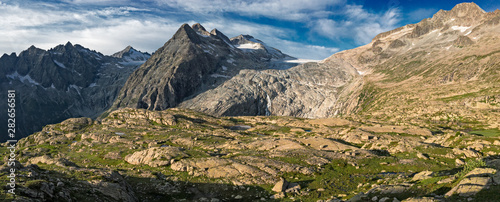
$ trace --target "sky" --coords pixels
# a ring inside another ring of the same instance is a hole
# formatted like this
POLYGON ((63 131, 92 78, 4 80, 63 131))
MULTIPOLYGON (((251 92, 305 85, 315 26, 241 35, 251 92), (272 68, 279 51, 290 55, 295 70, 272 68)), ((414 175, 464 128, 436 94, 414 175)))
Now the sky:
MULTIPOLYGON (((249 34, 290 55, 305 59, 323 59, 339 51, 350 49, 369 43, 373 37, 382 32, 387 31, 428 18, 441 9, 450 11, 456 4, 468 1, 402 0, 385 0, 381 1, 369 0, 252 0, 131 0, 0 0, 0 54, 14 52, 19 53, 32 45, 44 49, 48 49, 69 42, 109 55, 124 49, 128 44, 141 51, 153 52, 167 42, 182 24, 200 23, 209 31, 216 28, 231 38, 243 34, 249 34)), ((475 1, 483 10, 490 12, 500 8, 500 1, 494 0, 475 1)))

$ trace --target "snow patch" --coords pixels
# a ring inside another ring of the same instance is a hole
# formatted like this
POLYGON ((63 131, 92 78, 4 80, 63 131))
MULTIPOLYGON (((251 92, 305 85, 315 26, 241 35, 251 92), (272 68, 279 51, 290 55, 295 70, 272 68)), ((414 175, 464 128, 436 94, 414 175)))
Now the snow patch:
POLYGON ((236 47, 242 50, 256 50, 260 49, 260 45, 256 43, 245 43, 247 44, 242 44, 236 45, 236 47))
POLYGON ((234 64, 235 60, 231 58, 227 60, 228 63, 233 64, 234 64))
POLYGON ((41 84, 37 82, 32 79, 28 74, 24 76, 19 75, 19 73, 17 71, 11 74, 5 76, 11 79, 17 79, 21 81, 23 83, 27 82, 26 81, 31 84, 35 85, 39 85, 41 84))
POLYGON ((292 60, 284 60, 285 63, 297 63, 301 64, 311 62, 320 62, 321 60, 304 59, 294 59, 292 60))
POLYGON ((452 26, 451 29, 455 30, 459 30, 461 32, 465 32, 466 30, 470 28, 471 27, 457 26, 452 26))
POLYGON ((209 76, 216 78, 232 78, 230 76, 218 74, 212 74, 209 76))
POLYGON ((60 62, 56 61, 58 60, 53 60, 55 64, 56 64, 60 67, 65 69, 66 68, 64 64, 60 62))
POLYGON ((472 30, 468 31, 464 36, 465 36, 469 35, 472 31, 472 30))
POLYGON ((67 90, 68 92, 69 90, 69 88, 74 88, 81 97, 81 95, 80 90, 83 88, 76 85, 72 84, 70 85, 69 86, 67 90))
POLYGON ((92 83, 87 87, 91 88, 92 87, 96 87, 98 85, 96 83, 92 83))
POLYGON ((204 38, 210 37, 210 36, 202 34, 198 32, 196 32, 199 36, 206 37, 204 38))
POLYGON ((359 75, 363 75, 366 74, 366 71, 361 71, 357 70, 357 71, 359 75))
POLYGON ((226 66, 222 66, 222 70, 225 71, 229 70, 228 69, 226 66))

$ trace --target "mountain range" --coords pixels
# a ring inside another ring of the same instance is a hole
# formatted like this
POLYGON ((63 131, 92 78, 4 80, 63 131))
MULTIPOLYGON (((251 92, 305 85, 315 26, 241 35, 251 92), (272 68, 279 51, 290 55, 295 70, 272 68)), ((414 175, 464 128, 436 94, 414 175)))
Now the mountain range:
MULTIPOLYGON (((33 46, 17 55, 3 55, 0 59, 3 93, 8 89, 14 89, 19 91, 19 136, 23 137, 50 123, 55 123, 71 117, 97 117, 106 111, 103 116, 116 109, 126 107, 162 110, 174 107, 187 108, 217 116, 260 115, 293 116, 307 118, 320 118, 344 115, 364 115, 393 122, 415 122, 424 123, 428 117, 434 117, 445 109, 449 109, 448 115, 434 118, 438 120, 450 117, 461 117, 464 121, 499 116, 489 116, 498 101, 499 89, 493 84, 498 83, 496 38, 499 20, 498 11, 487 13, 474 3, 458 5, 450 11, 440 11, 431 18, 377 35, 369 44, 353 49, 340 52, 322 61, 299 64, 297 59, 282 52, 249 35, 240 35, 230 39, 216 28, 209 32, 200 24, 182 25, 172 38, 156 51, 152 56, 129 47, 110 56, 106 56, 78 45, 68 43, 46 51, 33 46), (395 111, 412 111, 400 115, 395 111)), ((492 128, 497 127, 498 118, 488 118, 487 123, 492 128)))
MULTIPOLYGON (((18 158, 19 199, 27 201, 242 201, 270 200, 285 201, 496 201, 500 189, 500 10, 486 12, 474 3, 462 3, 447 11, 441 10, 430 18, 379 34, 368 44, 353 49, 342 51, 320 61, 306 61, 291 56, 247 34, 229 38, 216 28, 208 32, 201 24, 183 24, 168 41, 151 55, 128 47, 110 56, 69 43, 47 50, 31 47, 19 54, 3 55, 0 59, 0 95, 13 88, 17 93, 17 123, 19 127, 18 158)), ((9 145, 5 143, 0 148, 1 157, 7 162, 9 145)), ((7 172, 10 167, 0 161, 0 170, 7 172)))
MULTIPOLYGON (((45 125, 59 122, 71 117, 90 117, 95 118, 110 107, 128 77, 136 68, 151 56, 147 53, 141 52, 129 47, 111 56, 106 56, 78 45, 74 45, 69 42, 64 45, 60 45, 47 51, 32 46, 18 55, 14 53, 10 55, 4 54, 0 59, 0 81, 1 95, 5 97, 8 90, 16 90, 16 119, 18 127, 16 133, 18 139, 41 129, 45 125)), ((6 105, 2 105, 0 109, 7 110, 6 105)), ((6 125, 1 125, 0 129, 6 130, 6 125)), ((1 119, 6 121, 6 116, 1 119)), ((1 137, 4 142, 6 137, 1 137)))

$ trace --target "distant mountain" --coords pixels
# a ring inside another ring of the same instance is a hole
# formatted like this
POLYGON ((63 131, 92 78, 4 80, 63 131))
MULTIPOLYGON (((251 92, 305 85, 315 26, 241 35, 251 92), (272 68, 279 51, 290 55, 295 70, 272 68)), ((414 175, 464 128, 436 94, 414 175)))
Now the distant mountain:
MULTIPOLYGON (((18 127, 16 133, 18 139, 41 129, 45 125, 59 122, 71 117, 96 117, 111 105, 130 73, 141 63, 148 58, 149 54, 136 51, 130 47, 121 52, 121 57, 111 57, 68 42, 67 44, 57 46, 49 50, 43 50, 32 46, 19 54, 3 55, 0 59, 0 80, 1 96, 6 97, 6 92, 11 89, 17 91, 16 116, 16 122, 18 127)), ((0 109, 5 111, 6 105, 2 105, 0 109)), ((6 126, 1 124, 0 129, 3 130, 6 126)), ((1 137, 2 141, 7 137, 1 137)))
POLYGON ((146 52, 142 52, 137 50, 130 46, 127 46, 125 49, 119 52, 113 54, 111 57, 119 58, 123 60, 119 63, 132 64, 137 64, 139 65, 145 62, 151 56, 150 54, 146 52))

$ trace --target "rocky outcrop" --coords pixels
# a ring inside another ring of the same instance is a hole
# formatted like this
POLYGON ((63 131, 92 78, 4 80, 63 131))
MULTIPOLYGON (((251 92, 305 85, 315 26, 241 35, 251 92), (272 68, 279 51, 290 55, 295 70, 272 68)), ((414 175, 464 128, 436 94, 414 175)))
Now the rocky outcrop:
POLYGON ((465 175, 463 180, 462 180, 453 188, 444 195, 449 197, 455 194, 461 197, 471 196, 476 194, 487 187, 492 182, 492 178, 497 171, 496 169, 488 168, 476 168, 465 175))
POLYGON ((182 158, 188 156, 178 148, 174 147, 167 146, 165 147, 161 147, 159 148, 155 147, 145 150, 136 152, 132 154, 125 157, 125 161, 131 164, 137 165, 141 164, 145 164, 153 167, 166 166, 171 164, 171 160, 177 158, 182 158))
POLYGON ((338 112, 336 107, 339 103, 337 101, 342 92, 342 89, 347 89, 357 75, 353 68, 348 64, 340 60, 331 61, 326 63, 308 63, 285 70, 243 71, 217 88, 210 90, 182 103, 179 107, 184 107, 211 114, 218 115, 232 116, 237 115, 267 115, 292 116, 314 118, 335 116, 338 112))

